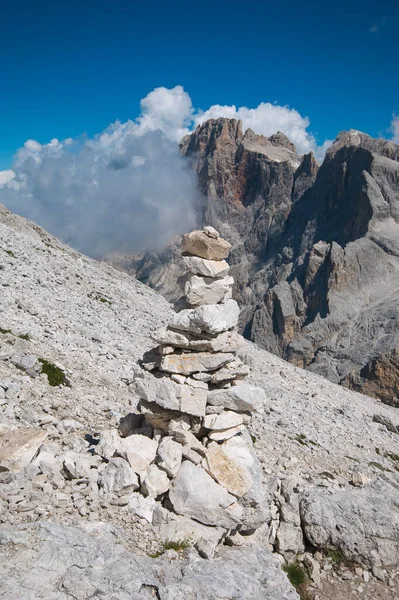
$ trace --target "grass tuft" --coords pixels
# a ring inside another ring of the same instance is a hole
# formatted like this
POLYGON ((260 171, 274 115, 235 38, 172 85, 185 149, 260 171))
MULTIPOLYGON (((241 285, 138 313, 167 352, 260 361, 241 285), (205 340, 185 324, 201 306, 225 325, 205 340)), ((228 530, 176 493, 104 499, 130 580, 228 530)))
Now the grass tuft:
POLYGON ((183 540, 175 540, 177 541, 168 540, 164 542, 161 549, 155 553, 148 555, 152 558, 157 558, 164 554, 168 550, 173 550, 177 552, 181 552, 191 546, 190 540, 185 539, 183 540))
POLYGON ((42 366, 42 372, 47 375, 48 381, 50 386, 55 387, 61 385, 67 385, 67 381, 64 372, 59 368, 45 359, 40 358, 38 359, 42 366))

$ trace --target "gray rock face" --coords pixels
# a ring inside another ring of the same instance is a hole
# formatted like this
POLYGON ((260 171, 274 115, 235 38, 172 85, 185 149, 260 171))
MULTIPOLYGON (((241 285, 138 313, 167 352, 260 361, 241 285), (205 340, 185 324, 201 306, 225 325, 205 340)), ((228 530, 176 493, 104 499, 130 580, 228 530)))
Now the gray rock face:
MULTIPOLYGON (((268 350, 299 366, 307 368, 332 380, 395 405, 399 403, 399 191, 399 146, 392 142, 372 138, 357 131, 341 132, 329 150, 320 169, 312 154, 299 157, 291 143, 281 133, 266 139, 249 130, 243 135, 240 122, 226 118, 207 121, 181 143, 181 151, 191 162, 198 175, 199 187, 208 200, 199 223, 211 223, 232 245, 229 261, 236 284, 233 294, 241 306, 240 327, 246 337, 268 350)), ((156 288, 167 258, 168 281, 178 279, 172 274, 169 249, 164 258, 160 257, 152 274, 147 269, 145 280, 156 288)), ((175 258, 173 266, 182 276, 184 269, 175 258)), ((171 298, 168 286, 164 293, 171 298)))
POLYGON ((399 514, 397 502, 399 487, 380 482, 351 491, 328 493, 314 492, 301 501, 300 509, 304 533, 314 546, 326 548, 330 546, 338 547, 348 559, 364 564, 370 567, 384 567, 397 566, 399 559, 399 514))
POLYGON ((174 509, 177 513, 194 519, 204 524, 220 526, 229 529, 234 529, 238 524, 240 519, 235 506, 236 498, 227 492, 225 488, 215 482, 205 471, 202 467, 196 466, 189 461, 184 461, 176 477, 173 481, 169 493, 169 497, 174 509))
POLYGON ((64 527, 50 523, 37 523, 19 530, 2 525, 0 529, 1 544, 0 553, 7 553, 12 549, 13 561, 0 559, 0 569, 2 596, 4 600, 66 600, 73 598, 88 600, 98 595, 116 600, 150 600, 156 594, 164 600, 212 600, 239 597, 245 600, 296 600, 298 596, 281 570, 277 561, 268 550, 253 547, 222 549, 216 561, 202 559, 194 552, 183 562, 161 558, 156 560, 130 552, 117 542, 117 537, 105 531, 96 535, 91 535, 81 530, 64 527))

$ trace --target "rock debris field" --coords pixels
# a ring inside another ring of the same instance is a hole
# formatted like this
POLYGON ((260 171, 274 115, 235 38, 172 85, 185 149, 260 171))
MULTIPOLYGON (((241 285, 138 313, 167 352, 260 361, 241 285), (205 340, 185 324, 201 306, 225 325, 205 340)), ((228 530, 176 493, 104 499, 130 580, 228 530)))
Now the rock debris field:
POLYGON ((187 273, 185 289, 186 307, 176 313, 163 298, 127 275, 76 253, 35 225, 0 208, 0 593, 5 600, 126 600, 146 598, 204 600, 249 598, 257 600, 373 598, 399 598, 399 418, 396 410, 376 400, 343 389, 315 375, 295 367, 245 341, 235 330, 240 309, 231 296, 232 280, 227 262, 229 245, 212 227, 183 236, 182 257, 187 273))

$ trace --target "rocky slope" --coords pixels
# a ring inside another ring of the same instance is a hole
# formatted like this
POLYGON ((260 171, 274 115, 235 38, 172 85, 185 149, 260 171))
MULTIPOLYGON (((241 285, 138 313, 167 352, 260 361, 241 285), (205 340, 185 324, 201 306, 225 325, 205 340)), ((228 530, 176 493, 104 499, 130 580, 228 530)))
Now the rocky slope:
POLYGON ((99 264, 67 248, 38 227, 0 207, 0 233, 0 592, 8 600, 129 598, 192 599, 239 598, 289 600, 299 597, 281 569, 282 562, 304 564, 312 578, 301 590, 302 598, 345 600, 349 597, 395 600, 399 594, 398 432, 399 426, 396 410, 289 364, 246 341, 237 356, 252 368, 247 381, 263 390, 264 397, 249 426, 253 447, 262 467, 262 487, 269 507, 266 522, 254 533, 230 529, 211 560, 199 556, 194 536, 212 539, 219 526, 202 525, 178 515, 155 498, 141 496, 128 462, 121 457, 106 457, 107 440, 116 438, 127 414, 137 412, 137 379, 143 376, 141 356, 154 345, 150 337, 176 315, 165 300, 144 285, 104 264, 99 264))
MULTIPOLYGON (((214 225, 233 245, 230 262, 236 282, 234 296, 241 305, 241 330, 248 339, 295 364, 323 375, 335 382, 377 397, 390 404, 398 405, 398 306, 398 259, 399 145, 354 131, 340 133, 320 168, 312 154, 299 157, 292 143, 281 133, 267 138, 254 134, 250 129, 243 134, 240 122, 228 119, 207 121, 181 142, 181 149, 198 173, 199 186, 204 196, 204 204, 198 211, 200 224, 214 225)), ((121 257, 115 262, 159 291, 173 303, 181 297, 183 274, 177 259, 177 244, 173 243, 165 252, 137 257, 121 257)))

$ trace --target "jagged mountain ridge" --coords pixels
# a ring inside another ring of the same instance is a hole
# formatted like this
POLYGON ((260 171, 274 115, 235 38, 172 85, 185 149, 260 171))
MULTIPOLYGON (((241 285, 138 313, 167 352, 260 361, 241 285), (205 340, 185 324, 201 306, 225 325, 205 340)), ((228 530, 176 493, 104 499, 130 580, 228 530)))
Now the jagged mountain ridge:
MULTIPOLYGON (((399 364, 397 359, 399 290, 398 269, 399 243, 399 146, 393 142, 372 138, 354 130, 340 133, 320 166, 311 153, 300 157, 286 136, 280 132, 268 138, 247 130, 244 134, 239 120, 221 118, 207 121, 181 141, 180 148, 198 174, 198 183, 205 200, 199 211, 199 223, 215 226, 233 245, 230 262, 236 283, 234 295, 242 307, 240 326, 246 337, 283 358, 323 375, 333 381, 376 396, 389 403, 398 404, 398 388, 399 364)), ((175 302, 180 298, 184 274, 178 261, 170 259, 178 254, 176 241, 165 252, 144 254, 140 257, 121 257, 113 263, 128 270, 175 302)))

